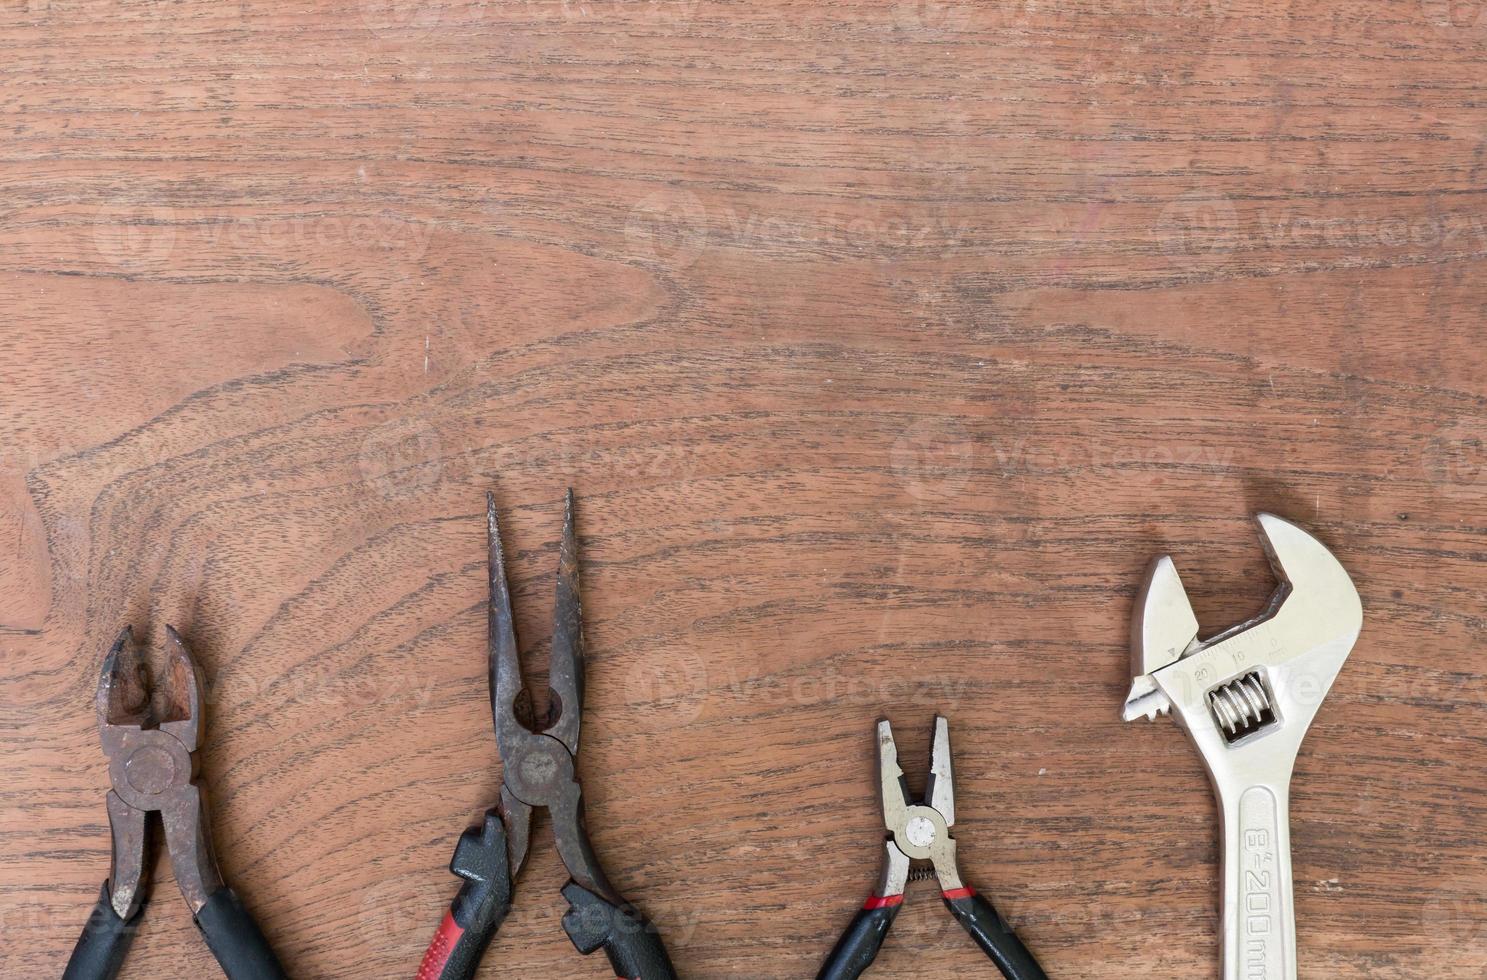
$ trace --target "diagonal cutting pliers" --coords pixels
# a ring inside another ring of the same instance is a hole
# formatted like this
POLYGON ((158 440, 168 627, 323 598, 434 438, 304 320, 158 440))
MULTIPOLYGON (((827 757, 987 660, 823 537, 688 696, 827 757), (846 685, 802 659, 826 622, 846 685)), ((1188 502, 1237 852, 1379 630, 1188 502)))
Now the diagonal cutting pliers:
POLYGON ((121 634, 103 663, 95 697, 101 743, 110 764, 111 789, 106 798, 112 838, 112 870, 63 974, 64 980, 110 980, 119 973, 143 914, 153 861, 150 814, 158 814, 176 881, 207 944, 229 980, 283 980, 285 973, 253 918, 220 874, 211 840, 204 789, 198 779, 203 709, 202 684, 196 663, 176 630, 167 627, 169 678, 163 711, 151 726, 151 688, 128 627, 121 634))
POLYGON ((570 907, 561 924, 578 951, 585 956, 603 947, 618 977, 643 980, 674 980, 675 974, 657 929, 611 885, 588 839, 577 762, 584 682, 583 636, 572 490, 568 491, 558 570, 554 627, 549 666, 547 710, 535 719, 529 694, 524 688, 494 496, 487 494, 487 526, 489 542, 489 678, 493 720, 503 771, 499 808, 487 811, 482 825, 463 832, 450 865, 451 872, 465 880, 419 965, 418 980, 468 980, 474 976, 482 956, 512 906, 512 883, 526 859, 533 809, 546 808, 551 816, 555 846, 571 879, 561 890, 570 907))
POLYGON ((910 798, 889 721, 881 719, 877 726, 879 788, 887 833, 883 870, 879 885, 848 926, 817 975, 817 980, 855 980, 872 964, 901 906, 913 861, 929 861, 941 888, 944 904, 1008 980, 1047 980, 1044 971, 990 902, 962 881, 956 863, 956 842, 949 832, 955 821, 950 745, 946 718, 936 716, 930 770, 924 800, 915 804, 910 798))

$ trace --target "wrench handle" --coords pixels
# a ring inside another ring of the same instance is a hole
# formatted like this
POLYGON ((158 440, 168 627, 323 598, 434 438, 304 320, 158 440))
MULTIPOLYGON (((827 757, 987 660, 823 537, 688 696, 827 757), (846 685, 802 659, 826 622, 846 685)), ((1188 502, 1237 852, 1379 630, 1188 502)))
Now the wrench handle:
POLYGON ((1223 861, 1224 897, 1222 916, 1223 980, 1297 980, 1295 924, 1289 826, 1289 802, 1288 785, 1252 785, 1226 794, 1219 800, 1223 811, 1223 861))

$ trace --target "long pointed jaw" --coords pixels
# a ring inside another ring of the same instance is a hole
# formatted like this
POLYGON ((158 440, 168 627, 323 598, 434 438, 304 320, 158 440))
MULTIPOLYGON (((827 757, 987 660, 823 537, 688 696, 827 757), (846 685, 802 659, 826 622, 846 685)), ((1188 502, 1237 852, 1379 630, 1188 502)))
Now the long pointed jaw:
POLYGON ((506 571, 494 494, 487 492, 487 524, 489 557, 488 642, 488 670, 493 722, 503 762, 510 764, 509 755, 526 730, 516 716, 516 703, 524 685, 513 616, 510 589, 506 571))

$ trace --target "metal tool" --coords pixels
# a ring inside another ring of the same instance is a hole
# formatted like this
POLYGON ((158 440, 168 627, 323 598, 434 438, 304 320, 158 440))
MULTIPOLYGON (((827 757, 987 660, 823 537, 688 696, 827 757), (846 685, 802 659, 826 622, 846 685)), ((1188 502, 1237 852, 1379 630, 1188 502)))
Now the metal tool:
POLYGON ((493 719, 503 771, 500 807, 487 812, 482 826, 463 833, 450 865, 451 872, 465 880, 428 949, 417 974, 418 980, 466 980, 473 977, 483 954, 511 907, 512 883, 527 855, 533 808, 546 808, 551 816, 556 850, 572 879, 561 890, 570 907, 561 924, 580 953, 587 955, 603 947, 617 975, 632 980, 674 980, 675 974, 657 930, 608 880, 587 837, 577 761, 583 692, 584 656, 573 495, 569 490, 560 552, 554 629, 549 666, 547 709, 541 719, 533 718, 532 704, 524 687, 493 494, 486 497, 490 559, 489 670, 493 719))
POLYGON ((196 663, 178 634, 167 626, 169 677, 165 709, 151 728, 151 688, 128 627, 121 634, 103 663, 95 699, 101 742, 109 761, 112 788, 106 798, 112 838, 112 870, 65 970, 63 980, 109 980, 120 972, 146 903, 152 865, 150 815, 158 813, 176 881, 207 944, 230 980, 281 980, 286 975, 258 927, 233 890, 225 885, 213 852, 203 786, 197 781, 203 710, 202 685, 196 663))
POLYGON ((936 716, 930 770, 923 802, 911 802, 889 721, 881 719, 877 726, 879 785, 885 825, 888 832, 881 883, 848 926, 817 975, 817 980, 855 980, 872 964, 900 908, 915 861, 929 862, 940 887, 945 905, 1008 980, 1047 980, 1044 971, 989 901, 963 882, 956 866, 956 842, 949 832, 955 821, 950 744, 946 718, 936 716))
POLYGON ((1289 823, 1289 786, 1300 743, 1361 631, 1362 611, 1359 596, 1347 572, 1320 542, 1290 522, 1264 512, 1257 517, 1263 544, 1280 584, 1263 613, 1208 640, 1197 640, 1198 624, 1170 556, 1155 560, 1136 603, 1132 629, 1133 684, 1123 712, 1125 720, 1166 714, 1172 707, 1204 760, 1217 797, 1223 836, 1222 980, 1296 980, 1297 970, 1289 823))

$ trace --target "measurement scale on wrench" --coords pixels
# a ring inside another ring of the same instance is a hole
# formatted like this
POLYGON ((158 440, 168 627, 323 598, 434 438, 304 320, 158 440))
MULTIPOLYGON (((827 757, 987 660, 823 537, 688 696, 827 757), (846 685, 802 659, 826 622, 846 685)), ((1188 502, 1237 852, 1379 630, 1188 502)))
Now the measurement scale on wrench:
POLYGON ((1297 980, 1296 942, 1289 826, 1289 784, 1302 739, 1360 633, 1362 619, 1361 601, 1350 577, 1326 547, 1296 525, 1267 513, 1256 516, 1265 550, 1280 584, 1263 613, 1206 641, 1197 640, 1198 624, 1170 556, 1154 561, 1137 601, 1132 626, 1133 684, 1122 717, 1154 719, 1172 709, 1200 753, 1215 790, 1222 827, 1222 980, 1297 980))

